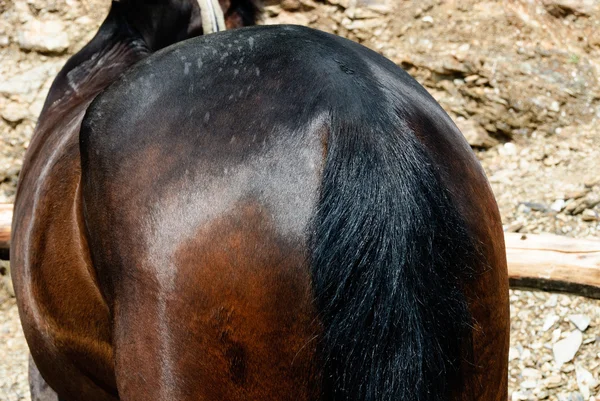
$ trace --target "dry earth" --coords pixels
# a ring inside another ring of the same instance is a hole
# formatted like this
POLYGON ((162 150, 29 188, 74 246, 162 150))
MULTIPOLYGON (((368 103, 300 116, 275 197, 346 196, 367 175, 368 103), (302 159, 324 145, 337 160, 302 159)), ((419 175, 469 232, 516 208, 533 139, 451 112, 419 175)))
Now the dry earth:
MULTIPOLYGON (((401 65, 427 87, 460 126, 485 167, 498 200, 507 232, 549 232, 581 238, 600 236, 600 139, 598 123, 600 116, 600 2, 589 0, 424 1, 360 0, 285 0, 266 4, 264 23, 292 23, 308 25, 347 37, 371 47, 401 65)), ((21 160, 51 81, 66 60, 92 36, 107 10, 108 0, 0 0, 0 202, 12 202, 21 160)), ((550 400, 569 401, 596 400, 600 367, 600 302, 579 297, 515 290, 511 292, 512 330, 509 381, 512 400, 550 400)), ((0 400, 28 400, 26 380, 26 346, 19 326, 15 304, 6 286, 0 289, 0 400)))

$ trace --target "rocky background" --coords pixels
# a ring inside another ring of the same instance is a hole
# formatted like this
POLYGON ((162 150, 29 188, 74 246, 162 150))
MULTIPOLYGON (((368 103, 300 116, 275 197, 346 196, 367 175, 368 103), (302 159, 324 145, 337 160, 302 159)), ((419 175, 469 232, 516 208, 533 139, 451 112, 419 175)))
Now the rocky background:
MULTIPOLYGON (((592 0, 515 0, 493 1, 453 0, 421 1, 384 0, 282 0, 266 4, 264 23, 290 23, 306 25, 348 37, 378 51, 406 69, 427 88, 455 120, 479 156, 497 196, 506 231, 528 233, 548 232, 580 238, 600 236, 600 82, 600 2, 592 0)), ((52 79, 70 55, 89 40, 108 11, 109 0, 0 0, 0 202, 12 202, 22 158, 52 79)), ((512 330, 509 381, 512 400, 543 400, 576 401, 599 400, 600 346, 600 302, 572 296, 513 290, 511 294, 512 330)), ((20 330, 16 308, 6 277, 0 288, 0 400, 29 400, 26 379, 26 346, 20 330)), ((0 265, 0 273, 5 275, 9 268, 0 265)))

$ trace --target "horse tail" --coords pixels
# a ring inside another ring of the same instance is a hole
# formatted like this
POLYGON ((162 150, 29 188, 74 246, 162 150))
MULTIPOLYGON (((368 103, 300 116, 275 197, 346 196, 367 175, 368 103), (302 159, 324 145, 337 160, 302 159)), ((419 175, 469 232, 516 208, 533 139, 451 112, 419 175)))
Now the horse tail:
POLYGON ((472 329, 471 318, 463 287, 472 271, 475 249, 467 228, 424 145, 420 142, 397 109, 378 111, 371 107, 368 117, 338 117, 332 111, 320 196, 315 214, 311 246, 313 283, 317 310, 321 320, 323 335, 318 346, 323 365, 323 400, 390 401, 439 401, 452 399, 452 394, 460 393, 472 346, 472 329))

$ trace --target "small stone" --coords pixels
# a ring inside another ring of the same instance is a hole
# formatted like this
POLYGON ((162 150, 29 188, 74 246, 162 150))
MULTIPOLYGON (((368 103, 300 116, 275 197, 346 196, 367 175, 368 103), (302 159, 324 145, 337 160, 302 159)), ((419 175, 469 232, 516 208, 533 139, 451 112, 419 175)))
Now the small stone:
POLYGON ((507 156, 513 156, 517 154, 517 149, 515 145, 511 142, 507 142, 501 147, 499 147, 498 151, 500 155, 507 156))
POLYGON ((562 331, 560 327, 556 329, 552 332, 552 337, 551 342, 554 343, 558 341, 559 340, 562 333, 562 331))
POLYGON ((562 385, 562 379, 560 375, 552 375, 547 378, 544 382, 546 388, 550 389, 558 387, 562 385))
POLYGON ((533 389, 537 387, 537 382, 534 380, 528 380, 521 382, 520 386, 525 389, 533 389))
POLYGON ((581 393, 586 400, 590 397, 590 389, 593 389, 598 386, 598 382, 591 373, 578 363, 575 368, 576 370, 576 374, 577 384, 581 393))
POLYGON ((521 354, 520 357, 521 360, 523 361, 527 360, 531 358, 531 351, 528 349, 524 349, 521 354))
POLYGON ((281 7, 283 10, 290 11, 296 11, 300 10, 301 6, 301 3, 297 0, 283 0, 281 3, 281 7))
POLYGON ((600 203, 600 195, 598 195, 594 193, 591 193, 586 196, 584 203, 589 210, 593 208, 600 203))
POLYGON ((585 221, 596 221, 600 220, 600 217, 597 212, 591 209, 585 209, 582 214, 582 220, 585 221))
POLYGON ((583 339, 581 332, 577 330, 572 332, 565 338, 557 342, 553 346, 553 350, 554 358, 557 364, 561 365, 572 360, 574 358, 582 343, 583 339))
POLYGON ((546 166, 550 167, 555 166, 559 164, 563 161, 562 159, 552 155, 544 159, 543 160, 543 164, 546 166))
POLYGON ((581 393, 580 393, 576 391, 572 393, 571 394, 569 398, 569 401, 586 401, 581 393))
POLYGON ((564 17, 570 14, 583 15, 589 16, 595 11, 595 0, 546 0, 542 3, 550 14, 556 17, 564 17))
POLYGON ((0 110, 0 114, 3 119, 9 122, 13 123, 17 123, 23 120, 28 117, 29 113, 26 107, 18 103, 12 102, 6 105, 0 110))
POLYGON ((513 401, 523 401, 528 400, 529 397, 528 396, 526 393, 518 391, 514 391, 512 394, 511 399, 513 401))
POLYGON ((421 19, 424 23, 433 25, 434 21, 432 17, 428 15, 426 16, 425 16, 421 19))
POLYGON ((541 390, 537 395, 537 397, 539 400, 543 399, 547 399, 549 397, 549 393, 545 390, 541 390))
POLYGON ((279 15, 282 11, 282 9, 280 5, 276 4, 275 5, 271 5, 263 7, 264 14, 269 17, 275 17, 279 15))
POLYGON ((6 79, 0 79, 0 94, 8 95, 9 96, 18 95, 25 101, 32 101, 43 84, 50 75, 55 75, 62 66, 65 61, 59 61, 55 62, 49 62, 22 72, 18 75, 13 76, 6 79))
POLYGON ((520 356, 520 352, 517 348, 513 347, 510 347, 509 350, 509 361, 511 361, 519 358, 520 356))
POLYGON ((583 197, 587 195, 589 191, 589 189, 585 189, 587 190, 582 190, 572 191, 566 194, 566 199, 578 199, 583 197))
POLYGON ((583 212, 586 208, 584 203, 584 199, 580 198, 578 199, 573 199, 569 200, 569 201, 564 209, 564 212, 573 215, 577 215, 583 212))
POLYGON ((580 314, 575 314, 577 315, 572 315, 568 316, 569 321, 570 321, 582 332, 584 332, 588 327, 591 321, 590 317, 586 315, 580 314))
POLYGON ((545 304, 545 306, 550 307, 556 307, 558 303, 558 295, 556 294, 552 294, 548 299, 545 304))
POLYGON ((557 199, 551 204, 550 209, 555 211, 558 212, 562 211, 564 209, 565 205, 565 200, 563 199, 557 199))
POLYGON ((507 232, 512 233, 517 232, 524 227, 524 223, 520 221, 515 221, 509 224, 504 227, 504 231, 507 232))
POLYGON ((534 380, 536 379, 540 379, 542 378, 542 374, 539 370, 531 368, 524 368, 521 373, 521 375, 525 378, 534 380))
POLYGON ((544 203, 536 202, 523 202, 523 204, 531 210, 536 211, 540 211, 544 212, 549 208, 544 203))
POLYGON ((479 124, 472 120, 467 120, 463 118, 459 118, 455 121, 457 126, 469 144, 473 147, 487 149, 492 147, 498 144, 498 141, 491 137, 479 124))
POLYGON ((545 319, 542 327, 542 331, 548 331, 559 319, 560 318, 556 315, 548 315, 545 319))
POLYGON ((85 15, 80 17, 75 20, 75 23, 82 25, 88 25, 92 23, 93 23, 93 21, 89 16, 85 15))
POLYGON ((20 47, 25 50, 29 50, 52 53, 63 53, 69 46, 69 39, 63 23, 58 20, 42 21, 34 19, 25 24, 22 30, 17 33, 17 40, 20 47))

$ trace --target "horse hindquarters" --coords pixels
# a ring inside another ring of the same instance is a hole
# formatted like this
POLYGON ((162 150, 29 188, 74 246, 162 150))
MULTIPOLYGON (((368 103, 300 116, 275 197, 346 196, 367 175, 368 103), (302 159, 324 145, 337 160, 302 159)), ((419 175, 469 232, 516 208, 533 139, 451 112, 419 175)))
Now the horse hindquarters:
POLYGON ((120 396, 125 400, 206 398, 220 400, 260 399, 435 400, 499 400, 506 395, 506 266, 501 257, 497 213, 484 211, 494 201, 477 162, 450 120, 424 90, 389 62, 354 43, 300 27, 261 27, 191 40, 150 59, 100 96, 89 109, 81 134, 84 201, 94 264, 113 312, 117 378, 120 396), (478 193, 461 192, 461 174, 478 193), (501 343, 498 353, 488 353, 494 341, 501 343), (469 368, 473 365, 491 368, 491 372, 469 368), (480 326, 474 334, 471 317, 480 326), (454 177, 444 170, 452 164, 454 177), (429 123, 419 113, 438 123, 429 123))

